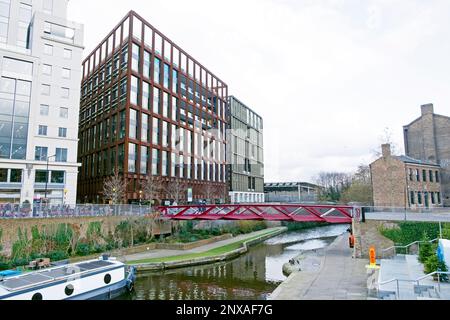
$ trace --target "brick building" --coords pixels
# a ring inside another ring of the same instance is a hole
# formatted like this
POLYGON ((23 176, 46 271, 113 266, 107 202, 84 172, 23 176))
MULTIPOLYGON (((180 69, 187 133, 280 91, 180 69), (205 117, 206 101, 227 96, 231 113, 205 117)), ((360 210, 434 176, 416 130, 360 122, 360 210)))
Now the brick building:
MULTIPOLYGON (((192 190, 192 200, 225 200, 227 190, 225 165, 227 85, 201 64, 136 13, 131 10, 83 62, 82 90, 80 107, 79 160, 82 164, 79 176, 78 201, 83 202, 100 202, 108 200, 102 193, 104 181, 116 172, 125 177, 127 186, 126 202, 132 203, 140 200, 144 181, 150 176, 156 177, 166 191, 169 184, 181 182, 183 186, 178 193, 183 201, 187 201, 188 190, 192 190)), ((156 200, 174 200, 173 194, 162 192, 156 200)))
POLYGON ((442 189, 444 204, 446 206, 450 206, 450 117, 435 114, 433 104, 430 104, 421 106, 422 112, 421 117, 404 127, 404 133, 405 151, 407 156, 424 161, 429 161, 437 163, 441 166, 442 189))
POLYGON ((441 180, 440 166, 430 161, 419 160, 406 156, 392 156, 390 144, 382 145, 383 153, 382 157, 377 160, 370 165, 372 179, 374 203, 375 207, 420 208, 425 208, 442 207, 441 180))

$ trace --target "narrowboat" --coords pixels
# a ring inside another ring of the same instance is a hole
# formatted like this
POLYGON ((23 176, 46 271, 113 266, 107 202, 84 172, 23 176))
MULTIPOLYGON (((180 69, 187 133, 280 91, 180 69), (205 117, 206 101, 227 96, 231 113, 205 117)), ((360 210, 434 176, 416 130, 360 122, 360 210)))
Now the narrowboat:
POLYGON ((135 268, 107 256, 102 256, 99 259, 64 265, 8 277, 0 278, 0 300, 104 300, 117 298, 128 290, 133 290, 136 273, 135 268))

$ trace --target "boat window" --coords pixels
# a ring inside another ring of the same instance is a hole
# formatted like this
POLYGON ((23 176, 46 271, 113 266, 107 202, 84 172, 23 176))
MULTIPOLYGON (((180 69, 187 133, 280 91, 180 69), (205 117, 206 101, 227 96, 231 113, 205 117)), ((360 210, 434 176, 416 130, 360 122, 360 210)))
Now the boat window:
POLYGON ((41 293, 35 293, 32 297, 31 301, 32 300, 43 300, 43 297, 41 293))
POLYGON ((111 276, 110 274, 106 274, 104 278, 104 280, 105 284, 109 284, 111 281, 111 276))
POLYGON ((74 290, 74 286, 72 284, 68 284, 70 285, 67 285, 65 289, 65 293, 67 296, 71 296, 73 294, 74 290))

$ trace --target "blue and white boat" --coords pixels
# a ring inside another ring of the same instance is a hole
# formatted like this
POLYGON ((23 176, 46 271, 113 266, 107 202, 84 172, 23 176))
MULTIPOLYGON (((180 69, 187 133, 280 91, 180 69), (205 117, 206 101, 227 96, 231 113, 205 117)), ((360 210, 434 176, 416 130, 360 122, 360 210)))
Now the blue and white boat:
POLYGON ((98 259, 60 266, 23 274, 16 276, 9 276, 0 280, 0 300, 98 300, 113 299, 121 295, 127 290, 132 291, 136 275, 135 268, 126 265, 118 261, 114 258, 109 258, 104 256, 98 259))

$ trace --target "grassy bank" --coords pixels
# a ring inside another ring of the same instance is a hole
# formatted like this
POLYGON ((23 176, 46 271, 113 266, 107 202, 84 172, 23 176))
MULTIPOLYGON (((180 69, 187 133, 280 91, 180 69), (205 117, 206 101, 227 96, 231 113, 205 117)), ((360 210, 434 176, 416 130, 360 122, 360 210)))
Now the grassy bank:
POLYGON ((223 246, 216 248, 200 253, 195 253, 175 256, 156 258, 140 260, 127 262, 127 264, 140 264, 157 263, 161 263, 179 261, 190 260, 198 258, 206 258, 213 257, 225 254, 241 248, 245 242, 255 240, 261 237, 266 236, 279 231, 277 230, 271 230, 260 234, 256 236, 251 237, 223 246))

